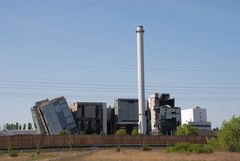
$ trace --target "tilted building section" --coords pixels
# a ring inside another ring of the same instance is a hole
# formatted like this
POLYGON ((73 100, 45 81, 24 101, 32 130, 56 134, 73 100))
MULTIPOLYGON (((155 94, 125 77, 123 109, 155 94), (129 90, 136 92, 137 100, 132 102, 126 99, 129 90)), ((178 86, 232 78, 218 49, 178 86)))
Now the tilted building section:
MULTIPOLYGON (((38 134, 52 135, 57 134, 61 131, 65 130, 72 134, 102 134, 100 133, 109 134, 113 134, 119 129, 124 128, 130 135, 134 128, 139 128, 139 116, 138 99, 124 98, 118 98, 114 100, 114 108, 107 108, 107 104, 104 102, 76 102, 71 105, 70 110, 64 97, 60 97, 50 100, 46 99, 35 103, 35 106, 31 108, 34 124, 38 134)), ((149 97, 148 101, 145 102, 145 107, 144 114, 146 125, 146 134, 155 134, 174 135, 178 126, 181 124, 181 111, 180 107, 175 107, 175 100, 172 98, 170 98, 170 94, 161 94, 155 93, 149 97)))
POLYGON ((78 133, 78 129, 77 128, 72 114, 64 97, 61 97, 50 100, 46 99, 35 103, 35 105, 31 109, 34 125, 37 131, 37 134, 55 135, 60 133, 60 132, 64 130, 70 133, 70 134, 74 134, 78 133))
POLYGON ((70 107, 72 112, 78 128, 80 131, 80 133, 93 134, 99 134, 103 132, 105 134, 107 134, 107 107, 106 103, 100 102, 75 102, 70 107))

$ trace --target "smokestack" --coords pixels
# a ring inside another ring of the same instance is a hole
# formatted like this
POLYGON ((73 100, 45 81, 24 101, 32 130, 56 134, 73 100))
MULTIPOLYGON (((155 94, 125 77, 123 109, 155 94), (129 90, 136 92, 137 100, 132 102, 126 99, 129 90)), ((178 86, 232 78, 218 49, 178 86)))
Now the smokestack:
POLYGON ((143 39, 143 35, 144 29, 143 31, 143 26, 137 26, 136 30, 137 36, 137 48, 138 66, 138 102, 139 120, 138 125, 139 133, 142 134, 146 134, 146 125, 145 108, 145 95, 144 78, 144 54, 143 39))

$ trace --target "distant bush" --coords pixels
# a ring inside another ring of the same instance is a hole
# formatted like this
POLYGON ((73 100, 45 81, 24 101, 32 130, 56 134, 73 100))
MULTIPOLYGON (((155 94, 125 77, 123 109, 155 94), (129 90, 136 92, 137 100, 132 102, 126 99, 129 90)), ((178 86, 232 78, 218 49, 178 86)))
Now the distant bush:
POLYGON ((59 135, 62 136, 69 135, 69 132, 65 130, 63 130, 59 132, 59 135))
POLYGON ((119 146, 117 146, 116 151, 119 152, 121 151, 121 147, 119 146))
POLYGON ((132 132, 131 133, 132 136, 136 136, 139 135, 138 128, 133 128, 132 132))
POLYGON ((193 144, 182 142, 183 143, 178 143, 174 146, 167 147, 167 152, 179 152, 194 153, 212 153, 214 149, 213 147, 207 144, 193 144))
POLYGON ((176 135, 179 136, 186 136, 197 135, 197 131, 198 132, 196 127, 191 126, 191 125, 184 124, 182 125, 177 128, 176 135))
POLYGON ((209 139, 207 138, 206 137, 207 144, 213 148, 213 149, 218 150, 223 150, 224 148, 222 144, 220 143, 218 138, 216 137, 214 137, 209 139))
POLYGON ((101 136, 106 135, 102 130, 99 134, 99 135, 103 135, 101 136))
POLYGON ((116 135, 127 135, 127 133, 126 129, 120 129, 116 131, 115 134, 116 135))
POLYGON ((147 151, 151 150, 150 146, 147 144, 143 143, 142 148, 143 151, 147 151))
POLYGON ((12 147, 11 143, 9 143, 8 148, 8 155, 12 157, 17 157, 18 156, 17 152, 14 151, 12 147))
POLYGON ((73 141, 71 141, 68 143, 70 151, 72 151, 74 145, 73 141))
POLYGON ((37 144, 36 149, 36 153, 38 156, 41 152, 41 148, 39 144, 37 144))
POLYGON ((84 131, 80 131, 79 135, 85 135, 87 133, 84 131))

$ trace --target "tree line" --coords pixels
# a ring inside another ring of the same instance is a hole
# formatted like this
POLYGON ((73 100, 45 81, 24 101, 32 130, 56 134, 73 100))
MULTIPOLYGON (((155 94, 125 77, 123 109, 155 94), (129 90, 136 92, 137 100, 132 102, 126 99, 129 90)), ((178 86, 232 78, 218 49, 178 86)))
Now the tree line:
POLYGON ((30 122, 26 124, 27 123, 21 124, 17 122, 15 124, 13 123, 6 123, 4 126, 5 129, 10 130, 33 130, 32 122, 31 124, 30 122))

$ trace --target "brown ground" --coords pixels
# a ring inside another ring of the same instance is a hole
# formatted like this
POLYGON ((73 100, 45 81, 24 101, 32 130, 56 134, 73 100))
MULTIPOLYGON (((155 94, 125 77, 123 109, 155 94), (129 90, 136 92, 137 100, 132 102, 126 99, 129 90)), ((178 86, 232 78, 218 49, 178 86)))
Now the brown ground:
POLYGON ((45 151, 38 155, 33 152, 22 152, 18 153, 18 156, 14 158, 10 157, 6 154, 0 154, 0 161, 30 161, 34 160, 49 161, 240 161, 240 153, 220 152, 216 152, 212 154, 197 154, 175 153, 167 153, 161 149, 154 149, 151 151, 142 151, 141 149, 137 149, 121 148, 121 152, 117 152, 114 148, 110 149, 101 149, 79 150, 75 150, 71 152, 69 150, 63 151, 55 151, 49 152, 45 151))

